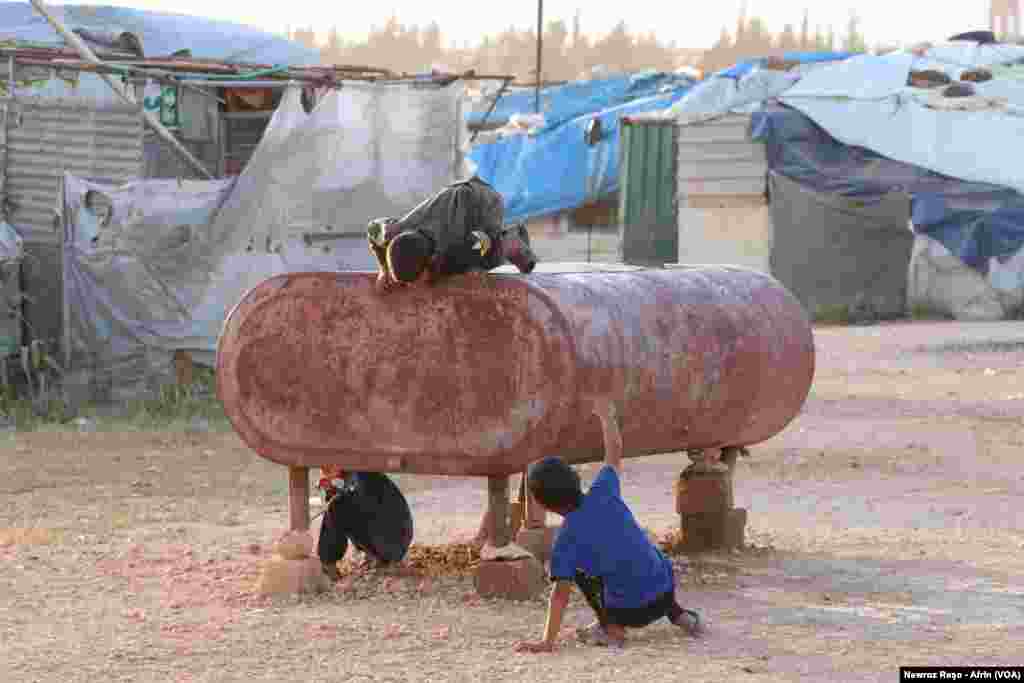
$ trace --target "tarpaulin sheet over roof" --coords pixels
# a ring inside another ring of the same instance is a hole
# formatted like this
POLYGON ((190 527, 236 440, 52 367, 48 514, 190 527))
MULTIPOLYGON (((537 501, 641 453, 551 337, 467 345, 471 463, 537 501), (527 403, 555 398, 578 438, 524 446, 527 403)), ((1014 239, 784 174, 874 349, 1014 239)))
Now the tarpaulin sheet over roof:
POLYGON ((1020 287, 1019 278, 1005 279, 997 271, 1024 247, 1024 173, 1019 161, 1024 155, 1024 82, 1000 78, 972 84, 976 95, 954 98, 944 97, 941 88, 919 88, 908 84, 911 71, 939 70, 955 81, 965 70, 1024 61, 1024 46, 957 41, 929 48, 924 54, 894 53, 882 56, 862 55, 810 71, 781 95, 780 101, 791 108, 769 107, 752 118, 752 133, 768 142, 769 166, 775 171, 822 191, 869 199, 892 191, 910 194, 913 229, 936 240, 967 265, 988 276, 994 286, 1020 287))
POLYGON ((907 85, 911 70, 936 69, 955 79, 965 70, 1024 58, 1024 46, 965 44, 934 48, 924 57, 899 52, 883 56, 862 55, 811 71, 781 97, 782 101, 806 114, 844 144, 866 147, 886 157, 961 179, 996 184, 1024 191, 1024 166, 1019 162, 1024 155, 1024 82, 999 78, 973 85, 976 97, 945 98, 937 89, 923 89, 907 85))
MULTIPOLYGON (((319 52, 287 39, 253 27, 206 18, 100 5, 52 5, 48 8, 72 30, 80 28, 100 33, 130 32, 140 37, 146 56, 166 56, 178 50, 190 49, 193 58, 232 62, 300 66, 314 65, 320 62, 319 52)), ((60 45, 64 42, 47 21, 26 2, 1 2, 0 7, 0 40, 10 39, 34 43, 60 45)))
MULTIPOLYGON (((506 202, 507 220, 524 220, 575 208, 615 193, 619 188, 619 118, 631 115, 690 111, 725 113, 732 108, 780 94, 796 80, 780 72, 760 71, 765 60, 752 60, 697 84, 686 76, 665 74, 642 74, 628 78, 581 82, 554 89, 560 99, 552 97, 550 110, 544 111, 545 126, 527 135, 511 135, 473 148, 469 157, 478 167, 478 173, 500 191, 506 202), (591 147, 584 140, 586 128, 593 118, 600 118, 603 135, 599 143, 591 147), (608 103, 616 98, 635 97, 645 89, 657 94, 609 107, 608 103), (751 88, 737 88, 736 81, 754 76, 757 83, 751 88)), ((800 64, 817 64, 844 58, 844 53, 795 53, 785 55, 786 60, 800 64)), ((499 111, 501 116, 533 112, 532 95, 518 93, 499 111)))
POLYGON ((467 157, 476 165, 478 175, 493 185, 502 195, 506 204, 506 221, 525 220, 574 208, 619 191, 619 146, 621 117, 664 110, 684 96, 689 87, 681 87, 669 94, 646 98, 594 113, 588 113, 536 134, 511 135, 490 143, 475 146, 467 157), (591 146, 585 140, 586 127, 594 119, 600 120, 602 138, 591 146))
POLYGON ((937 240, 965 263, 983 273, 988 273, 992 259, 1005 261, 1024 247, 1024 196, 1009 188, 991 184, 967 181, 942 175, 918 166, 889 159, 865 148, 843 145, 805 115, 791 108, 775 105, 751 115, 752 136, 765 142, 770 169, 819 191, 872 201, 894 192, 903 192, 911 196, 911 218, 916 230, 937 240))
MULTIPOLYGON (((588 113, 604 110, 631 101, 645 98, 694 84, 694 79, 684 75, 655 72, 646 72, 633 75, 573 82, 557 86, 542 87, 540 95, 541 113, 545 120, 545 127, 553 128, 566 121, 588 113)), ((535 114, 536 97, 534 90, 523 89, 504 93, 488 116, 485 109, 467 113, 466 120, 470 126, 484 124, 505 125, 514 114, 535 114)))

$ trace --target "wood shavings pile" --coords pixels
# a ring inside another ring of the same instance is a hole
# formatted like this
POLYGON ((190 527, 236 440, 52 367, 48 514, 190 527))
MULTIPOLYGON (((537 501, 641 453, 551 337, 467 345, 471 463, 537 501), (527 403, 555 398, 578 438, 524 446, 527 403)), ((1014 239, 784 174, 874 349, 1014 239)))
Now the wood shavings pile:
MULTIPOLYGON (((382 571, 391 575, 427 577, 465 576, 471 573, 480 562, 480 546, 472 543, 452 543, 433 546, 413 544, 402 562, 396 565, 383 568, 382 571)), ((375 572, 375 565, 368 563, 357 554, 350 554, 338 564, 339 574, 343 577, 375 572)))

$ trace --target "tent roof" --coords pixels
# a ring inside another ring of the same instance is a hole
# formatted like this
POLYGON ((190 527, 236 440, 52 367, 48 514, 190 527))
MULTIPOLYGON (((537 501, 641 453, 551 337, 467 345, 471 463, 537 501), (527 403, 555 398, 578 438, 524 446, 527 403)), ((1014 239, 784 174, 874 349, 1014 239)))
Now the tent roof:
MULTIPOLYGON (((200 17, 102 5, 56 5, 51 8, 72 30, 80 28, 103 33, 130 32, 140 37, 146 56, 166 56, 183 49, 191 50, 192 58, 217 61, 291 65, 295 66, 314 65, 320 62, 319 52, 277 35, 250 26, 200 17)), ((6 40, 56 46, 64 43, 56 32, 27 2, 0 2, 0 42, 6 40)))

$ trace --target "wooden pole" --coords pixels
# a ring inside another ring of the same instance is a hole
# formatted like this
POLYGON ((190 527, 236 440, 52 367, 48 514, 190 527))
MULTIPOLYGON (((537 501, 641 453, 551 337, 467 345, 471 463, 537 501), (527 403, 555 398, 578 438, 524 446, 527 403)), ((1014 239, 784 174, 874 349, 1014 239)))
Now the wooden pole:
POLYGON ((309 482, 309 467, 289 467, 289 508, 290 530, 304 532, 310 530, 309 482))
POLYGON ((493 476, 488 478, 488 514, 489 518, 488 541, 492 546, 498 548, 508 545, 511 540, 511 532, 509 524, 509 476, 493 476))
MULTIPOLYGON (((153 113, 146 110, 144 106, 140 106, 140 112, 147 124, 166 142, 198 173, 206 179, 212 179, 213 175, 169 132, 156 117, 153 113)), ((102 62, 84 42, 75 34, 67 29, 60 20, 53 16, 40 0, 30 0, 33 6, 55 29, 68 43, 75 48, 84 59, 97 66, 103 66, 102 62)), ((134 105, 139 104, 128 92, 123 85, 107 74, 101 72, 97 74, 124 100, 129 104, 134 105)))
POLYGON ((537 29, 536 62, 535 108, 536 113, 541 113, 540 98, 540 93, 542 77, 542 58, 543 36, 543 0, 538 0, 537 29))

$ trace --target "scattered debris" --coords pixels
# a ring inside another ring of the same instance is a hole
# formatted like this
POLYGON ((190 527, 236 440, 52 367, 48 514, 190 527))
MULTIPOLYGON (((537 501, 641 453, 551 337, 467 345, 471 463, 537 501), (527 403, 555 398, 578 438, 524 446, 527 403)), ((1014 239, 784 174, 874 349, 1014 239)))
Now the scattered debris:
POLYGON ((993 79, 993 73, 988 69, 981 68, 977 69, 972 69, 964 71, 960 76, 960 81, 971 82, 975 82, 979 83, 988 81, 993 79))
POLYGON ((952 79, 945 73, 938 70, 929 69, 919 71, 911 70, 908 79, 908 85, 913 87, 924 88, 937 88, 952 83, 952 79))
POLYGON ((946 97, 970 97, 976 94, 974 87, 966 83, 955 83, 943 89, 943 95, 946 97))

